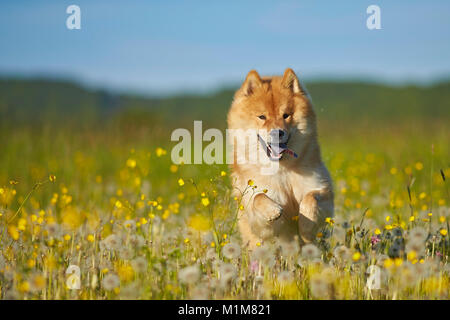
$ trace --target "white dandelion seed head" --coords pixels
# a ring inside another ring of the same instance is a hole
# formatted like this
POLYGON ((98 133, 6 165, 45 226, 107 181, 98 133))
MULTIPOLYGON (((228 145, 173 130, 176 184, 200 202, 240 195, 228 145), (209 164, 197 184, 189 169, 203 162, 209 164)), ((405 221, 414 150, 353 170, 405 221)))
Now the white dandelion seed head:
POLYGON ((116 250, 120 249, 122 245, 122 241, 120 237, 115 234, 112 234, 107 237, 101 242, 104 247, 109 250, 116 250))
POLYGON ((316 298, 325 298, 328 296, 329 290, 329 285, 326 280, 322 278, 321 274, 314 274, 311 278, 310 282, 311 294, 316 298))
POLYGON ((252 253, 252 260, 257 260, 261 261, 273 256, 273 254, 268 246, 264 245, 265 246, 260 246, 255 248, 252 253))
POLYGON ((134 248, 138 249, 142 248, 145 244, 145 240, 141 235, 133 234, 129 236, 129 244, 134 248))
POLYGON ((132 268, 133 268, 135 272, 140 273, 144 273, 147 271, 148 263, 146 258, 142 257, 138 257, 131 261, 132 268))
POLYGON ((103 278, 102 283, 103 289, 109 291, 119 287, 120 283, 119 277, 117 275, 113 274, 108 274, 103 278))
POLYGON ((410 230, 408 237, 409 240, 412 241, 420 241, 424 242, 427 238, 428 237, 428 233, 424 228, 420 227, 415 227, 414 229, 410 230))
POLYGON ((49 236, 49 237, 53 237, 55 238, 59 237, 61 229, 61 227, 56 223, 51 223, 47 225, 46 230, 49 236))
POLYGON ((179 271, 179 279, 182 283, 187 284, 192 284, 196 283, 199 279, 201 274, 200 271, 199 267, 196 263, 195 265, 189 266, 184 268, 179 271))
POLYGON ((215 249, 213 248, 209 248, 206 252, 205 256, 206 260, 211 261, 215 261, 217 258, 217 254, 215 249))
POLYGON ((241 251, 241 250, 240 246, 236 243, 235 243, 229 242, 231 243, 227 243, 222 249, 222 252, 225 257, 229 259, 235 259, 239 257, 240 257, 241 251))
POLYGON ((293 282, 294 278, 293 277, 292 272, 286 271, 281 271, 278 275, 278 281, 282 283, 289 283, 293 282))
POLYGON ((294 256, 294 255, 298 254, 300 247, 299 249, 299 245, 297 241, 293 241, 289 242, 281 242, 280 244, 281 248, 281 252, 283 256, 288 257, 294 256))
POLYGON ((340 245, 335 248, 333 253, 334 255, 338 260, 346 262, 347 261, 351 258, 351 253, 350 249, 343 245, 340 245))
POLYGON ((199 285, 195 287, 190 291, 190 295, 191 299, 196 300, 206 300, 210 299, 210 291, 208 287, 204 285, 199 285))
POLYGON ((313 244, 307 244, 303 246, 301 251, 302 257, 308 260, 313 260, 319 258, 321 253, 319 249, 313 244))
POLYGON ((126 220, 123 225, 124 226, 126 230, 128 230, 132 232, 135 232, 136 230, 136 223, 135 221, 130 219, 131 220, 126 220))

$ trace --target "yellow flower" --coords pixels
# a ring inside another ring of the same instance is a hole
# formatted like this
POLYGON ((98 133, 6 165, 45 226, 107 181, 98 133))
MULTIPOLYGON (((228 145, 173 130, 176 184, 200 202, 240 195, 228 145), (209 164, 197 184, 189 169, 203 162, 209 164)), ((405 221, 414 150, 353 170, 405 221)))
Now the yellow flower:
POLYGON ((441 235, 445 237, 448 233, 448 230, 446 229, 441 229, 440 232, 441 235))
POLYGON ((157 157, 160 157, 166 154, 166 150, 165 150, 160 147, 159 146, 156 150, 156 153, 157 157))
POLYGON ((445 216, 440 216, 439 220, 441 224, 442 223, 445 223, 446 219, 445 216))
POLYGON ((210 246, 214 248, 216 245, 214 241, 213 240, 210 244, 210 246))
POLYGON ((178 181, 179 186, 183 186, 185 183, 183 179, 181 177, 178 181))
POLYGON ((410 216, 409 220, 410 222, 414 222, 415 221, 415 217, 414 216, 410 216))
POLYGON ((52 174, 50 175, 49 176, 49 181, 51 182, 55 182, 56 180, 56 176, 52 174))
POLYGON ((402 265, 403 261, 401 258, 395 258, 394 261, 395 266, 396 266, 398 267, 402 265))
POLYGON ((117 273, 122 281, 127 282, 133 280, 134 276, 134 271, 131 265, 127 263, 123 265, 122 265, 117 268, 117 273))
POLYGON ((390 173, 393 175, 397 174, 398 171, 397 168, 393 167, 390 169, 390 173))
POLYGON ((195 230, 200 231, 206 231, 210 230, 210 220, 206 217, 203 215, 199 214, 195 214, 189 218, 188 225, 190 227, 195 230))
POLYGON ((384 267, 388 269, 393 265, 394 261, 390 258, 389 258, 385 260, 383 264, 384 264, 384 267))
POLYGON ((227 173, 225 171, 221 171, 220 175, 223 177, 226 176, 227 173))
POLYGON ((421 199, 425 199, 426 197, 426 193, 425 192, 421 192, 419 195, 420 200, 421 199))
POLYGON ((136 163, 137 164, 135 159, 130 158, 130 160, 129 158, 126 162, 127 167, 131 168, 132 169, 136 167, 136 163))
POLYGON ((170 171, 173 173, 176 173, 178 170, 178 166, 174 164, 173 163, 170 167, 170 171))
POLYGON ((241 204, 239 207, 239 208, 242 212, 244 210, 244 206, 241 204))
POLYGON ((69 241, 71 239, 71 235, 67 234, 64 235, 64 240, 69 241))
POLYGON ((413 250, 411 251, 407 254, 407 258, 409 261, 413 261, 416 260, 417 256, 417 255, 416 251, 413 250))
POLYGON ((115 203, 116 208, 120 208, 118 209, 122 208, 122 204, 121 201, 117 200, 115 203))
POLYGON ((207 207, 210 203, 209 199, 206 197, 204 198, 202 198, 201 201, 204 206, 207 207))
POLYGON ((26 293, 27 292, 30 290, 30 285, 28 281, 24 281, 20 283, 18 288, 20 292, 26 293))
POLYGON ((248 179, 248 186, 253 186, 254 185, 254 181, 250 179, 249 181, 248 179))
POLYGON ((16 226, 12 225, 11 224, 8 228, 8 232, 12 239, 13 238, 14 240, 18 240, 20 235, 20 234, 16 226))
POLYGON ((416 170, 420 171, 421 170, 422 170, 424 166, 423 165, 421 162, 417 162, 415 165, 416 170))
POLYGON ((358 251, 354 253, 352 257, 352 260, 355 262, 359 261, 361 257, 361 253, 358 251))
POLYGON ((385 228, 387 230, 392 230, 393 229, 392 225, 386 225, 385 228))
POLYGON ((378 228, 376 228, 374 232, 375 235, 380 235, 381 234, 381 230, 378 228))
POLYGON ((90 233, 87 237, 87 241, 91 242, 91 243, 95 241, 95 236, 91 234, 90 233))

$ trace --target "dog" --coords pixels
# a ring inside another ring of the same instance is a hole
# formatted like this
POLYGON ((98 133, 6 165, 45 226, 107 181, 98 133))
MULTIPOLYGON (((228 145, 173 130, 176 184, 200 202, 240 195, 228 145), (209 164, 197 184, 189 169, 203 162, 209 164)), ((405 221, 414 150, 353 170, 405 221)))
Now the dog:
MULTIPOLYGON (((227 118, 229 131, 236 132, 233 137, 234 141, 247 141, 248 137, 242 136, 244 132, 257 132, 257 142, 252 144, 259 156, 276 163, 279 167, 274 174, 262 174, 261 168, 262 164, 231 162, 231 177, 233 188, 242 198, 243 209, 238 217, 238 224, 243 243, 251 249, 268 239, 279 239, 283 241, 293 241, 298 238, 301 244, 313 242, 320 227, 324 225, 326 217, 334 217, 334 197, 331 177, 321 158, 320 148, 318 143, 316 119, 311 100, 292 69, 287 68, 282 76, 262 77, 254 70, 250 71, 242 85, 235 93, 227 118)), ((233 155, 235 160, 238 156, 234 148, 233 155)))

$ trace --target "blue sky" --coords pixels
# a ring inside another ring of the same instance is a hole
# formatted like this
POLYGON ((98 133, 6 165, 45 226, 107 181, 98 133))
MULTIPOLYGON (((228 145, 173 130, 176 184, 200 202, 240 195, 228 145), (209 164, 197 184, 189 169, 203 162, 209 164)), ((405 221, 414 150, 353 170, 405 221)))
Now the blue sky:
POLYGON ((302 79, 333 77, 338 78, 365 78, 398 83, 407 82, 424 83, 448 76, 450 72, 450 1, 378 0, 338 1, 334 0, 286 1, 184 1, 91 0, 50 1, 2 0, 0 4, 0 74, 32 76, 45 75, 72 78, 90 85, 124 91, 131 90, 146 93, 165 93, 186 90, 206 90, 240 82, 250 69, 256 69, 262 74, 281 74, 287 66, 292 67, 302 79), (366 25, 366 8, 371 4, 380 5, 382 30, 367 30, 366 25), (68 30, 65 23, 68 16, 65 9, 72 4, 80 5, 82 30, 68 30))

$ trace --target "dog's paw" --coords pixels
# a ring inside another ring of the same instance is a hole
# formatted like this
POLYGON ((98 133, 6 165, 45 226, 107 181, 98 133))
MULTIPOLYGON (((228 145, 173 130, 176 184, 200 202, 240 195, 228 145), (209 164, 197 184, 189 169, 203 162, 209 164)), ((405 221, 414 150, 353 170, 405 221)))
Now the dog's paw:
POLYGON ((283 212, 283 208, 268 197, 264 194, 260 194, 255 196, 253 204, 254 210, 257 216, 267 223, 271 223, 280 218, 283 212))
POLYGON ((279 205, 275 203, 273 203, 273 205, 267 208, 263 212, 263 217, 264 217, 266 221, 270 223, 275 221, 280 218, 283 212, 283 208, 279 205))
POLYGON ((308 193, 303 199, 300 204, 300 209, 299 207, 300 214, 304 216, 310 220, 314 222, 316 222, 318 217, 319 211, 318 201, 317 200, 313 193, 308 193))

